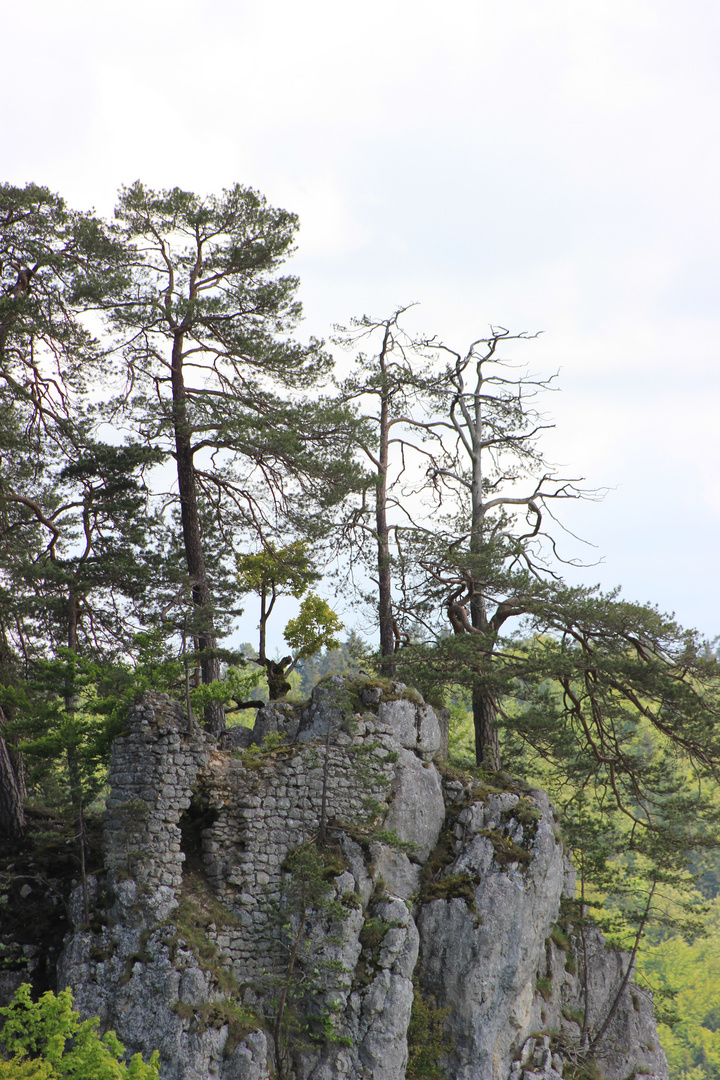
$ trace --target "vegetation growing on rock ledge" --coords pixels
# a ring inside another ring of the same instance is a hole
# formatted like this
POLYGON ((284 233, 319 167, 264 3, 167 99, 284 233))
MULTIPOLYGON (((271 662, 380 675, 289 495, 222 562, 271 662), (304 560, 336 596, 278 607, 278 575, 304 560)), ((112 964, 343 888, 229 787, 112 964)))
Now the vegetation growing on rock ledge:
MULTIPOLYGON (((450 708, 456 736, 465 723, 477 797, 514 787, 501 767, 549 790, 562 816, 563 835, 579 869, 582 904, 631 949, 653 925, 695 931, 693 878, 720 847, 720 683, 715 649, 649 605, 564 581, 555 520, 565 501, 597 496, 547 463, 540 442, 546 424, 535 399, 553 380, 532 377, 505 352, 527 348, 529 337, 492 326, 465 346, 409 331, 407 308, 354 322, 333 343, 353 354, 341 382, 332 383, 333 357, 321 341, 292 338, 301 316, 296 279, 283 271, 297 231, 297 218, 241 184, 206 198, 178 188, 157 192, 138 182, 121 190, 114 222, 71 210, 60 197, 37 184, 0 186, 0 785, 0 824, 18 852, 33 850, 34 815, 48 810, 69 827, 87 917, 93 812, 101 809, 109 750, 135 697, 150 686, 182 701, 190 731, 197 718, 216 736, 259 701, 250 697, 262 668, 271 698, 286 696, 298 671, 323 649, 339 651, 339 617, 320 593, 332 564, 349 605, 366 604, 379 630, 379 653, 342 659, 356 670, 342 692, 360 715, 376 717, 384 702, 425 699, 450 708), (290 656, 268 657, 264 629, 282 590, 304 604, 284 628, 290 656), (260 601, 259 651, 226 648, 237 612, 251 593, 260 601), (369 597, 358 595, 357 580, 372 581, 369 597)), ((528 864, 537 817, 520 782, 511 819, 523 827, 522 837, 488 829, 497 862, 528 864)), ((442 876, 453 857, 449 830, 423 871, 424 895, 452 888, 442 876)), ((242 753, 245 767, 260 771, 287 751, 274 737, 242 753)), ((367 814, 380 816, 377 797, 367 814)))
POLYGON ((451 1011, 449 1007, 439 1008, 432 996, 423 991, 417 974, 413 979, 413 1003, 410 1024, 408 1030, 408 1061, 406 1075, 407 1080, 445 1080, 446 1074, 440 1063, 453 1048, 453 1041, 447 1031, 446 1023, 451 1011))

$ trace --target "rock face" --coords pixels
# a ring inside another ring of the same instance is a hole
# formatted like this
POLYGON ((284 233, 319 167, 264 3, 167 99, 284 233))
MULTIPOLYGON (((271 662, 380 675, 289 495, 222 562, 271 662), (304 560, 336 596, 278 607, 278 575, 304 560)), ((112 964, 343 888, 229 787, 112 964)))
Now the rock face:
POLYGON ((74 927, 59 965, 59 984, 72 986, 80 1011, 115 1029, 130 1052, 160 1050, 164 1080, 263 1080, 273 1075, 294 1080, 395 1080, 415 1076, 430 1062, 450 1080, 556 1080, 566 1061, 580 1058, 619 998, 594 1055, 607 1080, 622 1080, 636 1073, 667 1080, 647 994, 629 983, 618 997, 628 958, 606 949, 600 935, 586 930, 584 942, 573 935, 566 897, 574 895, 574 876, 558 840, 554 813, 546 795, 492 776, 493 787, 442 766, 448 727, 419 696, 402 685, 337 675, 316 689, 307 707, 278 703, 260 710, 253 734, 225 740, 222 750, 210 736, 188 728, 182 708, 162 695, 146 695, 113 748, 105 832, 106 874, 93 885, 93 916, 86 926, 79 894, 73 904, 74 927))

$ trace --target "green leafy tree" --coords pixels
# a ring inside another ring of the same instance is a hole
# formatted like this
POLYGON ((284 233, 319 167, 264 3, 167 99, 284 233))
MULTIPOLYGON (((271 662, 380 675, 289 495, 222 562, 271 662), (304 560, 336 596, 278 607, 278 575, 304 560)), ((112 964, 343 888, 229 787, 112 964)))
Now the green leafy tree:
POLYGON ((271 541, 258 553, 237 556, 238 584, 243 593, 254 593, 260 600, 259 623, 259 640, 257 660, 264 667, 267 663, 266 647, 267 637, 267 624, 279 596, 284 595, 300 599, 310 585, 320 578, 307 552, 307 544, 298 540, 285 548, 277 548, 271 541))
POLYGON ((31 1000, 29 984, 22 984, 9 1006, 0 1010, 5 1019, 0 1041, 12 1060, 0 1063, 0 1077, 4 1076, 29 1080, 150 1080, 159 1078, 159 1056, 156 1050, 146 1064, 139 1053, 134 1055, 128 1065, 123 1060, 124 1048, 112 1030, 102 1037, 98 1035, 99 1018, 81 1021, 78 1013, 72 1007, 73 998, 70 989, 57 993, 46 992, 37 1003, 31 1000))
POLYGON ((301 659, 307 659, 324 649, 335 649, 339 647, 338 633, 343 629, 343 625, 336 613, 331 609, 325 600, 311 593, 302 600, 298 616, 288 621, 284 633, 285 639, 294 651, 293 667, 301 659))
POLYGON ((640 954, 639 971, 641 979, 653 988, 656 1004, 660 1002, 659 1017, 659 1030, 672 1077, 678 1080, 709 1080, 720 1072, 720 906, 717 899, 712 902, 709 916, 706 921, 707 935, 689 942, 674 934, 647 944, 640 954))
POLYGON ((265 668, 271 701, 283 696, 292 688, 287 678, 301 660, 305 660, 321 651, 323 647, 332 649, 338 646, 337 635, 342 628, 339 618, 324 600, 312 594, 303 598, 297 618, 289 620, 285 630, 285 637, 294 654, 279 660, 271 660, 266 654, 266 632, 267 624, 279 595, 303 597, 311 583, 320 578, 308 555, 306 543, 297 541, 285 548, 278 549, 270 543, 259 553, 237 557, 238 581, 242 592, 254 592, 260 599, 259 644, 256 662, 265 668))

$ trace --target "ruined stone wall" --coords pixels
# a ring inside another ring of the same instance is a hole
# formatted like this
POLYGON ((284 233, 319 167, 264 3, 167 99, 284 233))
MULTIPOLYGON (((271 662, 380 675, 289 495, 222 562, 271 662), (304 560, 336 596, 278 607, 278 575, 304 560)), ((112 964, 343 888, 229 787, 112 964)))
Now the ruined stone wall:
MULTIPOLYGON (((576 1021, 583 999, 581 976, 552 938, 563 892, 575 891, 548 796, 498 777, 498 787, 437 767, 443 754, 443 725, 434 710, 403 685, 336 676, 316 689, 307 706, 279 704, 260 710, 253 732, 235 730, 221 748, 212 737, 188 728, 183 708, 161 695, 146 695, 113 750, 106 829, 106 880, 97 883, 97 916, 86 927, 76 903, 76 929, 66 948, 60 979, 74 987, 79 1008, 114 1028, 132 1051, 160 1048, 164 1080, 267 1080, 272 1071, 274 1023, 292 940, 299 942, 294 977, 302 997, 298 1033, 282 1045, 284 1075, 295 1080, 403 1080, 408 1062, 408 1029, 414 999, 441 1017, 445 1036, 437 1061, 449 1080, 557 1080, 581 1032, 576 1021), (340 862, 328 864, 329 906, 314 911, 288 907, 288 853, 319 841, 322 821, 340 862), (193 814, 203 828, 193 850, 186 827, 193 814)), ((608 1080, 623 1080, 633 1072, 667 1080, 648 996, 629 986, 598 1056, 608 1080)), ((623 959, 592 938, 591 1021, 597 1026, 622 979, 623 959)))
POLYGON ((105 864, 113 879, 133 878, 142 882, 159 903, 158 914, 169 909, 181 884, 184 856, 181 850, 179 822, 181 815, 189 806, 199 773, 208 769, 215 742, 193 725, 189 732, 186 712, 179 703, 162 694, 148 693, 131 712, 123 735, 117 738, 112 747, 108 779, 110 789, 104 822, 105 864))
POLYGON ((122 883, 130 878, 142 886, 141 903, 158 922, 170 915, 182 885, 185 855, 181 847, 180 819, 195 797, 216 813, 214 823, 202 831, 203 867, 215 893, 238 918, 237 929, 218 931, 216 941, 241 982, 276 965, 276 929, 271 920, 281 894, 282 864, 289 851, 316 837, 323 813, 329 826, 365 826, 386 817, 391 800, 396 806, 388 828, 407 840, 403 813, 412 815, 412 836, 421 828, 422 849, 427 855, 437 839, 443 808, 440 780, 434 769, 421 777, 421 790, 392 791, 401 752, 415 759, 415 773, 440 752, 441 736, 435 714, 421 702, 398 698, 382 701, 377 686, 359 690, 367 698, 353 697, 340 682, 321 688, 305 711, 269 706, 260 714, 254 746, 269 732, 279 737, 272 750, 219 751, 216 741, 196 728, 188 733, 184 708, 164 695, 147 694, 130 715, 125 734, 116 740, 111 756, 105 832, 106 864, 112 884, 122 897, 122 883), (429 797, 429 805, 406 806, 416 798, 429 797))

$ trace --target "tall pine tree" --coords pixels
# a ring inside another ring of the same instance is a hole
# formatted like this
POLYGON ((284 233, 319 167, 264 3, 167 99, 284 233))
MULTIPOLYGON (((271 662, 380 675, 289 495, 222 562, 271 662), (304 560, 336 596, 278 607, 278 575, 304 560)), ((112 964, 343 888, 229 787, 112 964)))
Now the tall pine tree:
MULTIPOLYGON (((292 251, 298 219, 291 213, 270 207, 256 191, 237 185, 217 196, 201 197, 183 190, 153 191, 138 183, 122 191, 116 214, 116 236, 131 254, 124 282, 107 311, 127 364, 133 419, 149 442, 171 452, 175 462, 175 485, 204 685, 220 678, 213 566, 209 565, 202 521, 213 521, 231 551, 241 533, 264 537, 301 524, 310 504, 326 506, 344 492, 353 471, 347 437, 348 418, 325 400, 298 400, 290 395, 314 386, 329 373, 331 361, 317 340, 303 346, 287 337, 301 316, 296 277, 277 273, 292 251)), ((206 709, 206 723, 216 734, 224 728, 223 708, 217 702, 206 709)))

